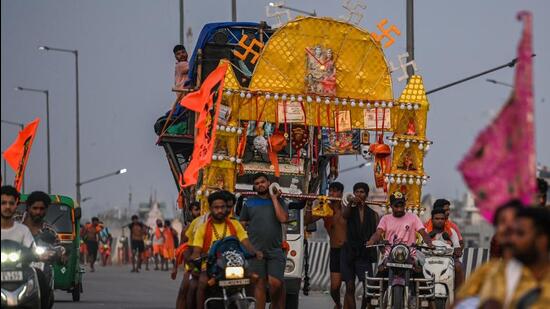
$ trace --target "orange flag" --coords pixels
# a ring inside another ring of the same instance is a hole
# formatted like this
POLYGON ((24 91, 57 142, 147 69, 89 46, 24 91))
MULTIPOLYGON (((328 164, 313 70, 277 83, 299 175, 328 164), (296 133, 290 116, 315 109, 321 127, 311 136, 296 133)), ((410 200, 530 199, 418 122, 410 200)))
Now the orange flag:
POLYGON ((181 100, 180 104, 185 107, 198 113, 197 121, 195 124, 196 135, 194 148, 191 161, 186 169, 184 173, 184 186, 186 187, 197 184, 198 174, 200 170, 211 162, 216 134, 216 128, 218 120, 219 108, 223 96, 224 78, 228 66, 226 62, 210 73, 199 90, 191 93, 186 96, 181 100))
POLYGON ((41 119, 37 118, 30 123, 20 132, 15 141, 3 154, 6 161, 16 173, 14 183, 14 187, 19 191, 21 188, 24 174, 27 162, 40 120, 41 119))

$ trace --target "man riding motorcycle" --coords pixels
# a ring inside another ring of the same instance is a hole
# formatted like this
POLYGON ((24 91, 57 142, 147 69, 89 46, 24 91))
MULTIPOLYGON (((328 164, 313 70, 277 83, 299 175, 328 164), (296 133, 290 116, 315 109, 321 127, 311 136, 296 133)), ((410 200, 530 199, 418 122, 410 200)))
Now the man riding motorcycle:
POLYGON ((28 227, 14 220, 20 195, 16 188, 8 185, 1 187, 1 239, 12 240, 21 244, 25 247, 30 248, 34 246, 34 239, 28 227))
MULTIPOLYGON (((28 197, 26 203, 26 211, 21 218, 21 223, 28 227, 36 242, 39 236, 46 233, 52 236, 47 237, 51 239, 50 246, 60 248, 60 240, 55 228, 44 220, 48 208, 51 203, 51 200, 48 194, 40 191, 33 191, 28 197)), ((52 268, 44 268, 42 269, 37 269, 37 272, 40 283, 41 293, 41 297, 43 301, 43 308, 47 308, 49 300, 54 295, 50 295, 51 291, 48 283, 52 280, 53 272, 52 268)), ((53 256, 44 255, 40 255, 41 261, 51 265, 56 260, 64 260, 63 249, 53 256)))
MULTIPOLYGON (((201 257, 208 254, 209 250, 213 243, 231 236, 236 237, 250 254, 255 255, 257 259, 263 259, 263 252, 256 250, 250 242, 247 234, 242 225, 236 220, 228 218, 227 203, 227 195, 222 192, 214 192, 208 196, 210 215, 205 223, 200 226, 193 238, 191 260, 201 260, 201 257)), ((203 308, 208 284, 208 277, 206 273, 206 263, 200 264, 200 272, 199 283, 197 293, 197 308, 203 308)), ((192 264, 189 266, 195 268, 197 265, 192 264)))
MULTIPOLYGON (((390 197, 390 203, 392 214, 383 216, 378 225, 377 230, 369 240, 366 246, 372 246, 376 244, 382 239, 389 245, 402 244, 410 248, 410 256, 414 260, 413 277, 423 278, 420 265, 416 256, 416 250, 413 245, 415 245, 417 232, 421 235, 428 246, 433 247, 431 239, 425 230, 424 226, 418 217, 412 213, 405 212, 406 198, 401 192, 394 192, 390 197)), ((387 277, 388 269, 381 263, 377 277, 387 277)), ((388 259, 391 246, 385 246, 384 262, 388 259)))
POLYGON ((0 237, 2 241, 2 308, 6 307, 20 307, 26 305, 33 307, 39 307, 41 299, 40 294, 36 288, 31 289, 26 287, 39 285, 35 270, 29 266, 29 260, 33 260, 32 252, 35 248, 33 236, 28 227, 14 220, 20 195, 16 188, 9 186, 1 186, 1 230, 0 237), (3 277, 5 273, 12 273, 13 277, 7 278, 3 277), (19 296, 21 288, 26 290, 23 296, 19 296), (16 282, 17 286, 4 286, 5 282, 10 285, 16 282))

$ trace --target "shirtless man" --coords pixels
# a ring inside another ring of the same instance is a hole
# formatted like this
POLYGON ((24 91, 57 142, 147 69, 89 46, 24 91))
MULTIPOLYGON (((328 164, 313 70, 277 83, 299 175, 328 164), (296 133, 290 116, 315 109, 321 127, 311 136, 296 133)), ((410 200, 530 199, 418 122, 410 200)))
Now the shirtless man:
POLYGON ((100 231, 99 222, 99 218, 93 216, 92 223, 84 227, 81 232, 81 236, 85 241, 88 252, 88 256, 90 265, 90 271, 93 272, 95 271, 94 265, 97 257, 98 245, 98 239, 99 241, 98 235, 100 231))
POLYGON ((127 226, 130 230, 130 235, 132 255, 132 268, 131 272, 139 272, 139 269, 141 269, 142 255, 145 249, 144 238, 146 234, 147 230, 146 226, 141 222, 140 223, 139 218, 137 215, 133 215, 131 219, 132 219, 132 223, 127 226), (136 265, 136 259, 137 261, 137 268, 136 265))
MULTIPOLYGON (((346 221, 343 216, 341 204, 339 201, 332 201, 329 205, 334 212, 332 217, 323 217, 324 224, 330 239, 330 263, 331 295, 335 303, 335 308, 341 309, 340 293, 340 289, 342 282, 342 278, 340 268, 340 263, 341 249, 346 240, 346 221)), ((339 182, 332 182, 329 186, 329 196, 332 197, 342 198, 344 189, 344 185, 339 182)), ((322 217, 317 217, 312 214, 311 204, 307 204, 305 211, 305 224, 309 224, 318 221, 322 217)))

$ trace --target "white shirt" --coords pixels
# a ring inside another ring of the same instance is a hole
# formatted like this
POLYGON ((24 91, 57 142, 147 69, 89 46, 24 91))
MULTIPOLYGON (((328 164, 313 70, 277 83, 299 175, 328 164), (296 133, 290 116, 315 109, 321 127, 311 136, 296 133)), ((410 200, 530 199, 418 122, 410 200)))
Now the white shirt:
POLYGON ((1 228, 1 240, 11 240, 21 244, 25 247, 29 248, 33 246, 34 238, 31 233, 27 226, 14 221, 14 225, 10 228, 6 229, 1 228))
MULTIPOLYGON (((458 235, 454 229, 451 229, 451 233, 450 238, 452 243, 452 247, 455 248, 460 248, 459 238, 458 235)), ((443 238, 442 233, 438 233, 434 236, 433 240, 436 240, 445 241, 443 238)))

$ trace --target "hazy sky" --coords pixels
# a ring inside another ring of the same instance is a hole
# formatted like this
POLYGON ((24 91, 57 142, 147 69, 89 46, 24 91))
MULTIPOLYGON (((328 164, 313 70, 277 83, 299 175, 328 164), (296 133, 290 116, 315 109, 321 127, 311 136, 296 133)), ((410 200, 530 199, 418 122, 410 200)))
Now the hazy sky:
MULTIPOLYGON (((93 197, 83 205, 86 216, 109 208, 128 205, 128 187, 132 187, 134 202, 147 200, 152 189, 157 190, 159 199, 173 204, 177 193, 163 150, 155 145, 154 122, 170 106, 174 96, 170 91, 173 80, 173 61, 172 48, 179 38, 179 0, 112 0, 89 1, 79 0, 1 0, 1 119, 27 123, 38 116, 43 119, 27 168, 27 190, 46 190, 45 104, 43 96, 33 93, 13 91, 16 86, 50 89, 51 95, 52 191, 75 196, 75 116, 74 58, 69 54, 37 51, 39 44, 80 50, 81 169, 82 181, 122 168, 127 168, 129 173, 83 186, 82 197, 93 197)), ((534 13, 535 86, 537 147, 537 158, 541 163, 550 164, 549 122, 550 108, 550 36, 546 33, 550 26, 550 2, 545 0, 533 1, 475 0, 461 1, 422 0, 415 4, 415 48, 416 60, 428 90, 455 80, 505 63, 514 58, 521 28, 515 17, 518 10, 527 9, 534 13)), ((510 88, 486 83, 485 77, 512 83, 513 70, 505 69, 496 73, 434 94, 429 97, 431 105, 428 121, 428 137, 435 142, 426 159, 426 172, 433 177, 423 192, 451 198, 466 190, 455 167, 471 145, 478 131, 487 124, 509 95, 510 88)), ((386 18, 401 29, 403 34, 386 52, 387 58, 396 63, 396 57, 405 51, 405 1, 368 1, 365 16, 359 26, 374 30, 381 19, 386 18)), ((190 51, 204 23, 231 20, 230 1, 212 0, 186 0, 185 25, 192 28, 193 40, 185 44, 190 51)), ((345 14, 340 1, 326 0, 286 1, 287 5, 307 10, 316 10, 319 16, 339 17, 345 14)), ((237 0, 238 21, 265 21, 265 6, 269 1, 237 0)), ((372 183, 371 167, 343 174, 342 181, 349 187, 358 180, 367 180, 372 183)), ((5 150, 16 136, 17 128, 1 124, 1 150, 5 150)), ((349 157, 342 160, 341 168, 361 164, 362 158, 349 157)), ((394 78, 394 95, 398 96, 405 85, 394 78)), ((14 174, 8 171, 8 181, 12 180, 14 174)))

